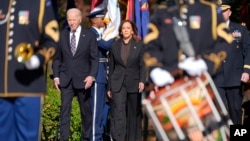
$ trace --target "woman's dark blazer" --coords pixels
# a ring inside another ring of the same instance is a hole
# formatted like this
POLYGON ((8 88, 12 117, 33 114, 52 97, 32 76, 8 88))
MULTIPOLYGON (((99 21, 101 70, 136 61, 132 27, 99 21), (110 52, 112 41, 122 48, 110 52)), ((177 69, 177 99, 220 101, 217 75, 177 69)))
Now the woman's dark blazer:
POLYGON ((144 49, 143 42, 141 41, 136 41, 133 39, 131 39, 131 44, 127 62, 126 66, 121 57, 121 49, 123 40, 121 39, 116 39, 112 45, 110 54, 109 69, 109 75, 108 90, 114 92, 118 92, 124 84, 128 93, 134 93, 138 92, 139 82, 145 82, 145 71, 143 57, 144 49))

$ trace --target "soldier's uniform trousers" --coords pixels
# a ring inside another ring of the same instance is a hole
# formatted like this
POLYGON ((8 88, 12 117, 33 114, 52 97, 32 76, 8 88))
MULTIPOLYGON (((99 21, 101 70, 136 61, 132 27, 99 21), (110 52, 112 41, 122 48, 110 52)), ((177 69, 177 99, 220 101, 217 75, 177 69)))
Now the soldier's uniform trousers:
MULTIPOLYGON (((94 141, 102 141, 102 136, 104 132, 104 126, 106 123, 106 114, 104 109, 106 101, 106 92, 107 94, 106 88, 106 84, 102 83, 99 83, 95 82, 93 86, 91 88, 92 107, 93 113, 93 124, 92 135, 91 140, 94 141)), ((108 112, 107 109, 106 112, 108 112)))
POLYGON ((40 140, 40 130, 41 110, 42 104, 40 95, 36 97, 28 97, 0 98, 0 140, 3 141, 36 141, 40 140))

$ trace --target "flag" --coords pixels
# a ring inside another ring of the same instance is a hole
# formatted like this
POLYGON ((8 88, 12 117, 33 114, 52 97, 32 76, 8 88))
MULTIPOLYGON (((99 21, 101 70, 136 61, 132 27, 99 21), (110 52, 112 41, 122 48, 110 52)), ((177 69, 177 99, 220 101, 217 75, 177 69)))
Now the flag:
POLYGON ((127 9, 126 16, 126 20, 134 21, 134 0, 128 0, 127 3, 127 9))
POLYGON ((134 8, 135 6, 134 11, 134 16, 135 14, 134 18, 135 17, 134 21, 137 27, 138 33, 138 35, 141 39, 141 21, 142 23, 141 18, 141 9, 140 11, 141 4, 140 0, 135 0, 134 3, 134 8))
POLYGON ((90 11, 92 11, 92 10, 103 2, 103 0, 92 0, 90 8, 90 11))
POLYGON ((148 0, 119 0, 120 3, 124 5, 126 5, 127 9, 126 14, 126 18, 124 19, 132 21, 135 23, 138 30, 138 35, 142 40, 145 37, 148 31, 147 24, 148 26, 149 20, 149 16, 150 18, 149 11, 149 7, 148 0))
POLYGON ((92 12, 101 10, 105 10, 107 8, 108 0, 92 0, 91 7, 90 11, 92 12))
POLYGON ((120 10, 118 0, 93 0, 91 4, 91 8, 93 5, 93 9, 91 9, 91 12, 102 10, 107 10, 104 20, 105 24, 106 22, 106 27, 102 35, 102 39, 108 41, 110 39, 115 38, 118 34, 118 30, 120 23, 121 18, 120 17, 120 10))
POLYGON ((148 31, 147 26, 149 22, 149 7, 148 0, 135 0, 134 3, 134 8, 135 6, 134 10, 135 16, 133 17, 135 17, 134 21, 137 27, 138 31, 138 36, 142 39, 144 38, 148 31))
POLYGON ((141 13, 141 22, 142 24, 143 22, 143 26, 141 23, 141 30, 142 32, 139 34, 142 38, 143 39, 146 35, 148 32, 148 26, 147 26, 149 23, 150 14, 149 11, 149 7, 148 0, 141 0, 141 5, 140 9, 141 13))
POLYGON ((109 0, 108 3, 107 8, 107 12, 105 16, 104 20, 108 21, 106 28, 104 31, 102 38, 102 39, 107 40, 114 38, 119 34, 118 31, 119 33, 118 29, 120 24, 121 17, 120 16, 120 10, 118 0, 109 0))

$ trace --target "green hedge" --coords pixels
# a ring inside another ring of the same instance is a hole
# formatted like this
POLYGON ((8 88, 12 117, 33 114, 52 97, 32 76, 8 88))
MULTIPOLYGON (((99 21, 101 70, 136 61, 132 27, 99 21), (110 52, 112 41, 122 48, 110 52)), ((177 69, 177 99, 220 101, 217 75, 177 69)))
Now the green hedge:
MULTIPOLYGON (((42 111, 42 133, 41 140, 44 141, 59 141, 59 128, 58 130, 59 124, 59 116, 61 100, 60 99, 60 92, 59 92, 55 89, 53 85, 53 81, 49 78, 47 81, 47 88, 48 86, 47 94, 44 99, 44 103, 42 111)), ((70 133, 70 141, 80 141, 81 133, 81 122, 80 111, 78 103, 76 97, 74 97, 72 104, 71 118, 70 133)))

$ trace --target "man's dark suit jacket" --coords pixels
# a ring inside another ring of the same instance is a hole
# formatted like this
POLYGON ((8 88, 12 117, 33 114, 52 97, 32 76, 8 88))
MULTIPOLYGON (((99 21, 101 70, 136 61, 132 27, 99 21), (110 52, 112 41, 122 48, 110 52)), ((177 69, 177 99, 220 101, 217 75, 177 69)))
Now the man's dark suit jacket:
POLYGON ((114 92, 118 92, 121 88, 123 83, 125 84, 127 92, 131 93, 135 93, 138 92, 138 87, 139 82, 145 82, 145 73, 144 64, 142 56, 144 51, 143 44, 141 41, 136 41, 132 39, 131 43, 130 50, 128 57, 127 64, 125 65, 121 57, 121 53, 122 39, 118 39, 112 44, 110 58, 109 75, 108 90, 114 92))
POLYGON ((65 29, 61 32, 59 46, 54 57, 53 64, 53 74, 55 79, 56 77, 60 78, 60 87, 64 87, 68 85, 71 80, 73 84, 74 88, 80 89, 84 88, 85 84, 83 81, 88 76, 92 76, 95 78, 97 74, 99 58, 98 57, 98 51, 96 39, 95 35, 88 29, 82 27, 76 52, 74 56, 72 55, 70 47, 70 29, 65 29))
POLYGON ((245 72, 250 73, 250 40, 249 33, 246 28, 247 27, 242 26, 238 23, 230 22, 229 25, 230 32, 232 33, 234 38, 235 38, 233 42, 227 49, 228 49, 228 53, 226 59, 224 60, 220 69, 214 78, 214 80, 215 84, 219 87, 225 87, 240 86, 241 84, 241 76, 243 72, 245 72))

